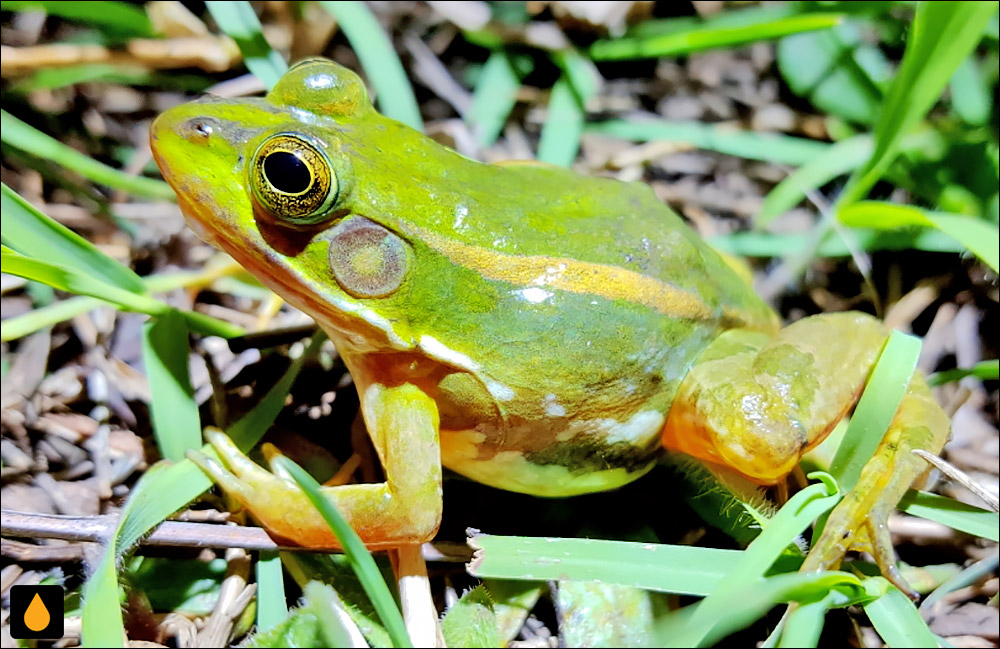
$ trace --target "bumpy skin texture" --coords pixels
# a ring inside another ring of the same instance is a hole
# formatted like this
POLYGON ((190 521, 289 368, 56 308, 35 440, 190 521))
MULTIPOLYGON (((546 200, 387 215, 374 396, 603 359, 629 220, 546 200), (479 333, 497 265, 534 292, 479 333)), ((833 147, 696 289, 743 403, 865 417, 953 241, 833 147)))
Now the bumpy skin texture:
MULTIPOLYGON (((731 268, 643 185, 589 177, 542 165, 487 165, 472 161, 375 112, 358 77, 330 61, 310 60, 293 67, 264 99, 204 100, 169 110, 153 124, 153 152, 192 226, 291 303, 314 317, 335 342, 358 386, 364 418, 389 478, 383 486, 353 485, 329 490, 365 540, 375 546, 432 537, 440 511, 440 463, 462 474, 497 487, 545 496, 562 496, 613 488, 642 476, 665 446, 731 466, 761 484, 775 484, 851 408, 887 333, 878 322, 857 313, 810 318, 779 332, 775 315, 731 268), (312 175, 287 175, 295 181, 312 178, 333 188, 316 215, 293 209, 298 194, 274 194, 262 151, 299 139, 312 175)), ((226 467, 202 461, 212 475, 279 535, 316 547, 336 544, 284 481, 254 467, 217 437, 226 467)), ((947 434, 946 418, 920 446, 937 452, 947 434)), ((891 509, 902 490, 871 491, 891 509)), ((903 479, 908 485, 919 464, 902 458, 903 479)), ((847 517, 850 529, 861 528, 868 506, 847 517)))

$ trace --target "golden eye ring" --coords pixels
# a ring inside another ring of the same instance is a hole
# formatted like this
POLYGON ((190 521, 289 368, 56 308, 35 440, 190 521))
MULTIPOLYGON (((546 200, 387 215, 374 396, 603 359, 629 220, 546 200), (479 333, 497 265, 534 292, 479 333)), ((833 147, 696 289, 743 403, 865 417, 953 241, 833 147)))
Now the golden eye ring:
POLYGON ((292 133, 279 133, 269 137, 258 146, 252 157, 249 167, 249 182, 253 198, 262 209, 275 218, 297 225, 312 225, 325 220, 337 198, 339 187, 336 174, 325 152, 305 137, 292 133))

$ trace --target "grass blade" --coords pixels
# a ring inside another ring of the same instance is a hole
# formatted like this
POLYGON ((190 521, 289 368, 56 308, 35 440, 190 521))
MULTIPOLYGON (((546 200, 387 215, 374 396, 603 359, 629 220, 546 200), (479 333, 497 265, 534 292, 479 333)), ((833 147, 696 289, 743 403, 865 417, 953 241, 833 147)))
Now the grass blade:
POLYGON ((98 298, 112 303, 124 310, 159 315, 166 313, 171 307, 148 296, 134 293, 116 287, 77 269, 61 267, 21 255, 4 246, 2 250, 2 268, 4 272, 43 283, 57 289, 98 298))
POLYGON ((925 622, 911 600, 898 589, 882 577, 871 577, 864 581, 866 590, 878 596, 863 605, 865 611, 876 630, 889 647, 939 647, 938 641, 925 622))
POLYGON ((125 553, 147 532, 209 488, 212 483, 192 461, 185 460, 178 464, 163 462, 156 464, 147 471, 133 489, 122 511, 118 527, 105 549, 99 565, 84 586, 82 614, 82 641, 84 646, 103 647, 124 647, 125 634, 121 613, 116 566, 125 553))
POLYGON ((350 562, 391 638, 395 647, 412 647, 399 610, 372 557, 356 533, 336 509, 331 501, 321 493, 319 483, 303 469, 286 457, 275 458, 275 463, 285 470, 300 487, 333 531, 342 547, 345 555, 350 562))
POLYGON ((790 610, 785 620, 780 636, 779 647, 816 647, 824 625, 826 612, 845 599, 840 592, 834 590, 828 592, 825 596, 815 601, 801 603, 795 610, 790 610))
POLYGON ((898 505, 899 509, 909 514, 937 522, 957 530, 1000 543, 1000 515, 996 513, 939 495, 914 490, 910 490, 903 496, 898 505))
POLYGON ((665 33, 598 41, 590 47, 590 57, 594 60, 618 60, 672 56, 711 49, 737 46, 758 41, 778 38, 792 34, 829 28, 842 22, 843 14, 835 13, 813 13, 797 15, 776 19, 771 15, 762 13, 759 20, 736 26, 722 25, 708 21, 698 26, 687 29, 665 33))
POLYGON ((208 335, 219 335, 225 337, 233 337, 242 333, 240 328, 230 324, 196 312, 175 310, 169 305, 144 294, 137 294, 119 288, 85 272, 59 266, 21 255, 4 246, 0 257, 3 271, 15 275, 43 283, 54 288, 82 295, 94 297, 116 305, 119 309, 143 313, 154 316, 159 316, 175 311, 184 318, 192 329, 208 335))
POLYGON ((641 142, 659 140, 688 143, 697 148, 723 153, 747 159, 771 162, 797 167, 807 163, 825 152, 832 145, 809 139, 775 134, 736 130, 695 122, 682 122, 652 119, 638 120, 614 120, 589 124, 584 131, 641 142))
POLYGON ((122 37, 148 37, 153 35, 153 27, 145 11, 127 2, 99 1, 94 0, 73 2, 57 1, 34 1, 4 0, 3 11, 24 11, 41 10, 50 15, 56 15, 71 21, 80 22, 94 27, 105 28, 122 37))
POLYGON ((843 223, 849 225, 881 228, 885 229, 911 226, 932 227, 955 239, 995 271, 1000 273, 1000 228, 995 224, 970 216, 931 211, 908 205, 900 205, 878 201, 861 201, 842 208, 838 211, 838 216, 843 223))
MULTIPOLYGON (((952 238, 936 230, 923 229, 917 230, 909 229, 903 230, 883 231, 868 229, 852 229, 854 249, 872 252, 882 250, 907 250, 914 249, 935 252, 960 253, 965 249, 952 238)), ((745 231, 708 238, 712 246, 731 254, 748 257, 786 257, 804 248, 811 238, 811 233, 782 234, 769 232, 745 231)), ((815 254, 824 257, 845 257, 854 254, 842 237, 830 233, 822 240, 815 254)))
POLYGON ((864 466, 874 454, 882 440, 909 384, 915 369, 921 346, 919 339, 894 330, 890 335, 872 371, 870 378, 858 403, 847 430, 830 467, 830 471, 843 491, 847 492, 855 486, 864 466))
POLYGON ((994 359, 980 362, 970 368, 959 368, 940 372, 930 375, 927 380, 928 384, 933 387, 947 383, 958 381, 967 376, 973 376, 985 380, 997 380, 1000 376, 1000 360, 994 359))
POLYGON ((552 88, 547 108, 546 118, 542 130, 537 155, 539 160, 551 164, 566 167, 571 165, 576 156, 583 131, 584 111, 579 99, 575 94, 568 76, 564 73, 552 88))
POLYGON ((886 94, 875 129, 875 150, 868 162, 852 176, 838 201, 838 205, 847 205, 863 198, 881 177, 895 158, 902 137, 916 126, 939 97, 944 87, 962 60, 968 56, 979 42, 984 26, 996 9, 994 2, 919 2, 917 8, 900 67, 886 94))
POLYGON ((177 462, 183 460, 187 450, 197 448, 201 442, 201 422, 189 375, 189 352, 188 329, 182 316, 175 311, 171 311, 144 324, 142 342, 143 360, 150 387, 153 431, 161 457, 177 462))
POLYGON ((956 69, 949 83, 952 106, 955 112, 967 125, 983 125, 987 123, 992 108, 993 98, 990 86, 985 81, 974 55, 970 55, 963 60, 956 69))
POLYGON ((380 112, 417 130, 423 130, 423 123, 419 108, 403 67, 388 37, 368 7, 362 2, 352 1, 320 1, 320 5, 336 18, 342 30, 354 49, 370 83, 374 86, 380 112))
POLYGON ((470 538, 469 543, 477 552, 468 567, 469 574, 481 578, 548 581, 553 580, 598 581, 666 592, 706 595, 719 586, 742 559, 742 552, 710 548, 588 539, 518 537, 477 535, 470 538))
POLYGON ((288 617, 288 611, 285 594, 283 569, 279 554, 275 552, 262 552, 255 566, 256 581, 258 586, 256 595, 257 599, 256 623, 258 631, 265 631, 278 625, 288 617))
MULTIPOLYGON (((758 537, 749 545, 736 569, 730 572, 724 583, 698 604, 686 619, 680 632, 670 640, 673 646, 697 646, 710 643, 726 633, 751 623, 778 601, 790 596, 786 590, 791 583, 797 588, 800 582, 793 578, 806 577, 802 574, 786 574, 766 580, 762 579, 768 569, 803 530, 835 506, 841 497, 831 477, 820 472, 810 475, 822 481, 807 487, 791 498, 771 520, 758 537), (761 592, 764 583, 769 583, 772 593, 756 602, 756 606, 744 607, 739 617, 732 614, 737 602, 744 601, 750 592, 761 592)), ((841 581, 843 573, 814 573, 807 577, 825 577, 841 581)), ((806 579, 801 582, 808 584, 819 583, 806 579)), ((809 593, 809 598, 815 598, 815 593, 809 593)))
POLYGON ((251 5, 244 1, 207 1, 205 5, 222 31, 235 41, 242 54, 248 70, 262 81, 267 89, 272 88, 289 67, 280 54, 272 49, 264 37, 260 23, 251 5))
POLYGON ((466 121, 473 130, 477 144, 481 147, 491 146, 499 136, 511 111, 516 103, 520 80, 508 55, 503 50, 492 53, 482 68, 474 90, 471 110, 466 114, 466 121))
POLYGON ((839 176, 847 173, 864 163, 870 156, 873 149, 873 142, 870 135, 862 134, 836 142, 821 154, 808 161, 790 174, 770 191, 763 202, 754 222, 755 229, 763 229, 774 219, 797 205, 812 191, 824 185, 839 176))
POLYGON ((133 271, 99 251, 93 244, 40 211, 3 183, 0 189, 0 213, 2 237, 6 243, 24 255, 49 263, 73 269, 81 273, 93 275, 120 290, 145 295, 147 291, 141 279, 133 271))
POLYGON ((30 154, 50 161, 77 173, 94 182, 138 196, 175 201, 176 197, 172 189, 165 182, 139 176, 130 175, 99 162, 43 133, 32 127, 5 111, 0 110, 0 139, 4 143, 30 154))
POLYGON ((813 602, 832 592, 838 593, 834 600, 838 606, 846 606, 865 601, 870 598, 857 577, 848 573, 828 571, 812 573, 787 573, 755 580, 736 589, 720 588, 718 597, 715 593, 700 603, 677 611, 664 617, 657 629, 657 639, 662 646, 677 647, 713 646, 726 636, 752 624, 775 606, 785 602, 813 602), (710 599, 712 616, 701 615, 710 599))
POLYGON ((925 611, 933 611, 937 602, 946 595, 954 591, 974 584, 995 574, 1000 564, 1000 555, 995 553, 962 570, 945 581, 922 601, 919 608, 925 611))

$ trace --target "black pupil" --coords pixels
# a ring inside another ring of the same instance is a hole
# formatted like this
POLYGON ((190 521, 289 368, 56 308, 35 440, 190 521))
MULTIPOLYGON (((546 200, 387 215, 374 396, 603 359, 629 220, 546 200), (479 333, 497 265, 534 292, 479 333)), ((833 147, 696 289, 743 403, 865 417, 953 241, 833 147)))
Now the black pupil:
POLYGON ((312 179, 309 170, 304 162, 297 156, 290 152, 284 151, 277 151, 267 155, 264 161, 263 169, 269 183, 280 192, 291 194, 299 194, 309 188, 312 179))

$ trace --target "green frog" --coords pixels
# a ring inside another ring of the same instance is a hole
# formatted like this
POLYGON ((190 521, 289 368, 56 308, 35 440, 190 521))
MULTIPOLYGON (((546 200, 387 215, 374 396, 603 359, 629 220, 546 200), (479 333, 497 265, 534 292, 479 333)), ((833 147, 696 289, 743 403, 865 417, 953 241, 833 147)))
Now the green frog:
MULTIPOLYGON (((313 317, 334 342, 357 386, 363 418, 385 473, 385 482, 327 487, 325 492, 370 548, 389 548, 427 541, 436 534, 442 510, 442 466, 489 486, 545 497, 561 497, 613 489, 642 477, 666 449, 729 468, 761 486, 778 484, 853 408, 889 332, 872 316, 854 312, 810 316, 781 329, 779 319, 733 268, 645 186, 538 164, 485 164, 472 160, 375 111, 358 76, 334 62, 313 58, 291 67, 265 98, 205 99, 168 110, 152 126, 153 153, 190 226, 291 304, 313 317)), ((886 524, 888 515, 910 483, 927 468, 912 448, 938 453, 949 435, 949 422, 919 374, 914 375, 889 431, 857 484, 834 511, 806 561, 807 571, 835 567, 848 549, 869 549, 886 575, 901 585, 886 524)), ((296 486, 247 459, 221 432, 209 436, 223 463, 199 457, 202 468, 277 537, 311 548, 336 548, 336 538, 296 486)))

